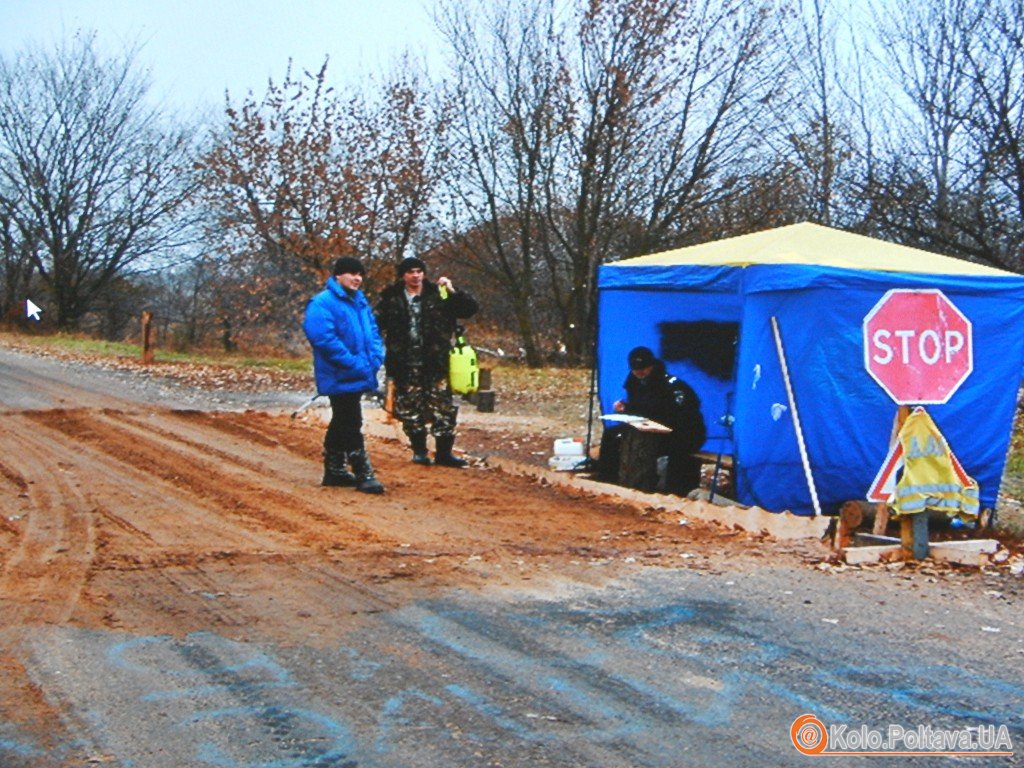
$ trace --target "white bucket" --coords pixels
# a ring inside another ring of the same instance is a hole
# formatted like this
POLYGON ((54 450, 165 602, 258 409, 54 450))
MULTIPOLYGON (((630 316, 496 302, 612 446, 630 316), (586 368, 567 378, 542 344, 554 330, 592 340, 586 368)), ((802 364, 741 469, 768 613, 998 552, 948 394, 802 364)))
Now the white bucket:
POLYGON ((584 455, 584 441, 580 438, 561 438, 555 440, 553 446, 553 453, 555 457, 564 456, 578 457, 584 455))
POLYGON ((585 461, 583 455, 556 455, 548 458, 548 469, 555 471, 572 471, 585 461))

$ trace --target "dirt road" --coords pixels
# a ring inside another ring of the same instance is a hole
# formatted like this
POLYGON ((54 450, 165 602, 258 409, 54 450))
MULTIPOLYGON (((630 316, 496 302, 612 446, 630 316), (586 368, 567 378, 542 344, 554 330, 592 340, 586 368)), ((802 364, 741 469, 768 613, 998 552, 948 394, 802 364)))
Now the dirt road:
POLYGON ((546 765, 599 766, 799 764, 786 730, 795 715, 812 706, 824 717, 878 716, 1008 724, 1019 738, 1024 697, 1016 583, 999 581, 999 599, 981 596, 984 576, 959 572, 907 581, 882 569, 843 583, 812 565, 825 554, 816 543, 785 546, 686 521, 676 512, 637 510, 610 497, 574 494, 478 465, 462 471, 412 465, 404 446, 375 438, 370 449, 388 491, 382 498, 318 487, 322 422, 265 412, 213 410, 194 392, 176 402, 166 393, 81 367, 68 368, 5 351, 0 356, 0 670, 0 765, 27 768, 100 764, 154 768, 165 766, 546 765), (900 663, 875 617, 916 632, 922 656, 900 663), (944 616, 938 629, 928 608, 907 613, 925 595, 944 616), (831 648, 821 647, 820 633, 834 630, 844 627, 831 648), (952 618, 970 625, 970 645, 952 618))

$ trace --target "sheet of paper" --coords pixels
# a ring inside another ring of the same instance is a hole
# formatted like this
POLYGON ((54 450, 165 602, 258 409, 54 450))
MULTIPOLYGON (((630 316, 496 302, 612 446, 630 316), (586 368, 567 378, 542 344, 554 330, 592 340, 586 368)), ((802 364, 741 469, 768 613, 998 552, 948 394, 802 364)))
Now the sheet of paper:
POLYGON ((602 414, 601 419, 605 421, 612 422, 624 423, 638 430, 648 432, 669 433, 672 431, 669 427, 644 417, 633 414, 616 413, 614 414, 602 414))

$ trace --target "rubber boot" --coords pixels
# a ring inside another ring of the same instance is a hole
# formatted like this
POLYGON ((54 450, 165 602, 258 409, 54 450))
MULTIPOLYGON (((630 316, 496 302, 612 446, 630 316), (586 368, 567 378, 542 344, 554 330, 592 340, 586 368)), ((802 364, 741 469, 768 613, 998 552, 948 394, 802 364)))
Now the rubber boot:
POLYGON ((382 494, 385 490, 383 486, 376 478, 368 456, 365 449, 358 451, 350 452, 348 456, 356 481, 355 486, 357 491, 372 494, 382 494))
POLYGON ((413 455, 412 462, 417 464, 426 465, 430 465, 431 461, 428 455, 427 444, 427 433, 425 432, 417 432, 409 434, 413 455))
POLYGON ((468 463, 466 460, 456 457, 452 454, 452 450, 455 439, 454 434, 449 436, 437 437, 435 439, 436 448, 434 461, 436 465, 454 468, 464 468, 468 463))
POLYGON ((321 485, 329 487, 355 487, 357 478, 346 468, 348 456, 345 451, 325 450, 324 457, 324 473, 321 485))

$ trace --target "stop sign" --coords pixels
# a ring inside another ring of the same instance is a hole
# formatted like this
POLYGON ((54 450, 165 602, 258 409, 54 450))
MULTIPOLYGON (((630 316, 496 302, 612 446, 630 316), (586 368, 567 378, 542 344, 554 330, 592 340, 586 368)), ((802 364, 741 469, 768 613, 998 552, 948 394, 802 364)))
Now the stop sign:
POLYGON ((918 290, 894 289, 887 292, 863 320, 865 368, 897 404, 945 404, 973 370, 972 324, 941 291, 933 289, 918 290))

